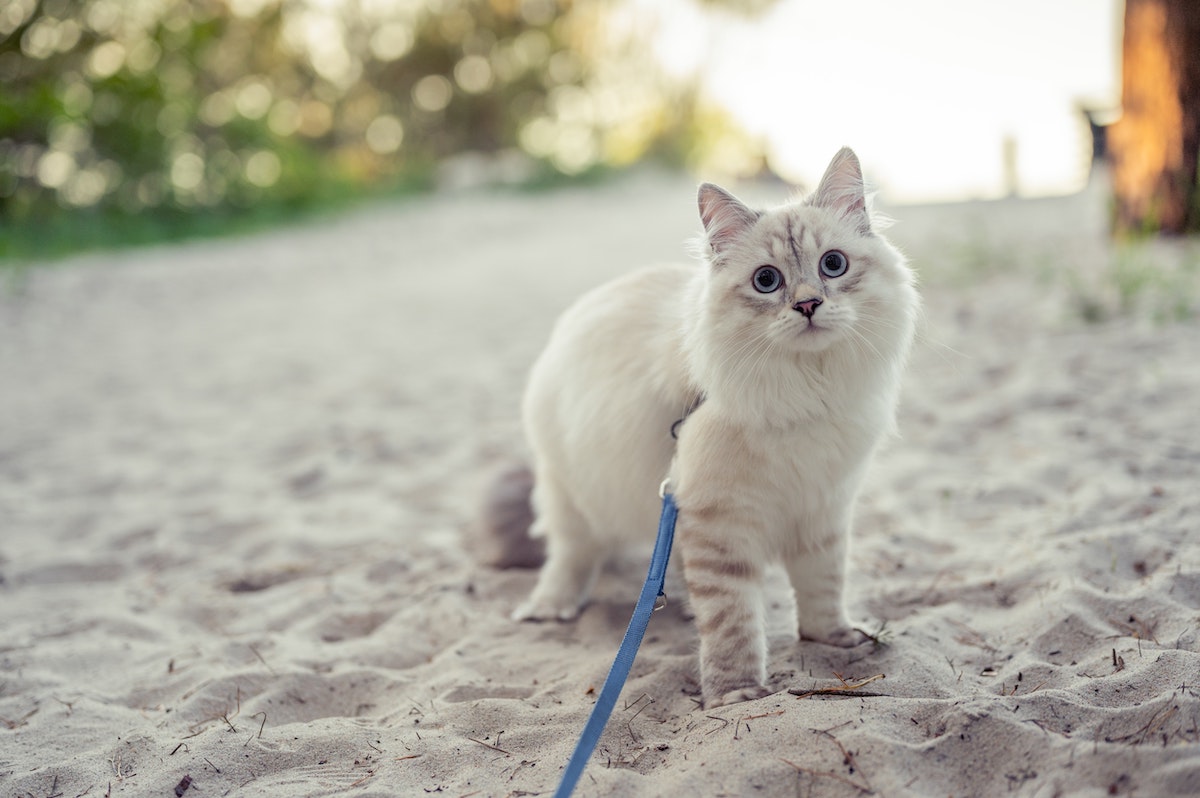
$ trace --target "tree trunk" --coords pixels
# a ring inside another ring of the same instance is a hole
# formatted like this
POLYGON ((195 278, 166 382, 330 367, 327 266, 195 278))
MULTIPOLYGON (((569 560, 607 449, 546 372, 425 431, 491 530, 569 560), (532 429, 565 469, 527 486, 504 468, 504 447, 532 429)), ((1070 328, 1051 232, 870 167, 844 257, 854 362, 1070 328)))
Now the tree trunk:
POLYGON ((1200 152, 1200 3, 1195 0, 1125 0, 1122 82, 1123 116, 1112 126, 1108 140, 1112 163, 1117 231, 1179 233, 1200 231, 1200 188, 1196 169, 1200 152))

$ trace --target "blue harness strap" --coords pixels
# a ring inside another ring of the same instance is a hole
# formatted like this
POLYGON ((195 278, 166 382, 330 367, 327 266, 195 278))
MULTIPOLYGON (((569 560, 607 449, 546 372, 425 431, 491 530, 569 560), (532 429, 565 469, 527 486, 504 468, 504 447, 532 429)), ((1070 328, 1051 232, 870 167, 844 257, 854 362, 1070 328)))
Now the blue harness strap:
POLYGON ((555 798, 566 798, 570 796, 599 740, 627 678, 646 630, 658 597, 663 595, 663 587, 672 544, 677 512, 673 496, 664 490, 659 529, 647 577, 630 621, 612 666, 555 793, 555 798))

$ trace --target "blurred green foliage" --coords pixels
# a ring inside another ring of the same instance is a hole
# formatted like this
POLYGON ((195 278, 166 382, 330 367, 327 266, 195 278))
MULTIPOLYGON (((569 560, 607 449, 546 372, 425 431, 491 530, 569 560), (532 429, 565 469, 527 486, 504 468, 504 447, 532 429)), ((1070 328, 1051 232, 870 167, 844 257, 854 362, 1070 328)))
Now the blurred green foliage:
POLYGON ((87 246, 176 237, 260 224, 363 195, 430 185, 448 160, 469 152, 499 179, 516 182, 622 166, 651 155, 682 165, 715 158, 755 164, 754 150, 720 112, 704 107, 693 88, 664 81, 636 33, 613 24, 614 3, 603 0, 5 0, 0 10, 0 256, 38 257, 87 246))

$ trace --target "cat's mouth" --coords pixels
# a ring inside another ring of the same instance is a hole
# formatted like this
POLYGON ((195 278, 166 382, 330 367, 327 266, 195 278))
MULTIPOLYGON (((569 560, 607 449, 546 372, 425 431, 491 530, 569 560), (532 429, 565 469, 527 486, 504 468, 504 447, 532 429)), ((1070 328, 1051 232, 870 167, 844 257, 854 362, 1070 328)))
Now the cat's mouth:
POLYGON ((823 325, 809 319, 807 324, 796 332, 793 340, 804 350, 824 349, 833 344, 837 339, 835 327, 823 325))

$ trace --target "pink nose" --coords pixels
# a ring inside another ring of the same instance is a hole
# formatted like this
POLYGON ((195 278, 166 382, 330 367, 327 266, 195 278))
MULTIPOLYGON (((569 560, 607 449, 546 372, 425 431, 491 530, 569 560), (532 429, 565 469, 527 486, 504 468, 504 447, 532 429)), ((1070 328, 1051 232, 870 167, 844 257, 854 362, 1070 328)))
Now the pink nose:
POLYGON ((806 300, 796 302, 793 306, 793 309, 799 312, 807 318, 811 318, 818 306, 822 304, 822 300, 818 298, 814 297, 806 300))

